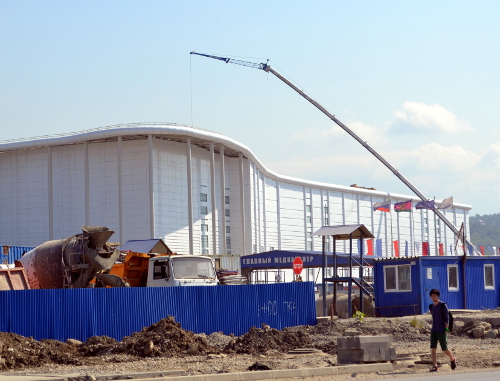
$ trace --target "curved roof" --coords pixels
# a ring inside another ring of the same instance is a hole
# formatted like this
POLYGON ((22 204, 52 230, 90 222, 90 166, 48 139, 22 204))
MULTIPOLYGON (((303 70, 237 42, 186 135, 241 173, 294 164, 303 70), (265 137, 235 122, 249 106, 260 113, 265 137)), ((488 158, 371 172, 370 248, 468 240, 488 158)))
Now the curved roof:
MULTIPOLYGON (((214 143, 214 151, 220 154, 220 145, 224 146, 224 155, 230 157, 237 157, 241 154, 257 165, 261 173, 273 180, 297 185, 343 192, 362 194, 377 197, 390 198, 399 200, 418 199, 418 197, 361 188, 337 185, 300 179, 277 174, 264 166, 248 147, 232 139, 221 134, 185 125, 172 123, 132 123, 104 127, 82 131, 69 133, 11 140, 0 141, 0 153, 9 151, 33 149, 44 147, 78 144, 85 142, 103 142, 116 141, 120 135, 123 140, 144 140, 150 135, 157 139, 186 143, 188 138, 192 138, 190 143, 209 151, 211 143, 214 143)), ((465 209, 471 209, 471 205, 456 204, 453 206, 465 209)))

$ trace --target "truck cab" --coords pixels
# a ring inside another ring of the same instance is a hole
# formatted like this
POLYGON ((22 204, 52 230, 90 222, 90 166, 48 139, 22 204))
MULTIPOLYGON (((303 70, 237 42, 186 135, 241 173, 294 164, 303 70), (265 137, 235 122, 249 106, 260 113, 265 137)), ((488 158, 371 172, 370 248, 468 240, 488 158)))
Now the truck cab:
POLYGON ((173 255, 171 256, 156 256, 149 259, 148 275, 147 282, 147 287, 165 287, 188 286, 213 286, 218 284, 218 280, 216 275, 214 263, 210 257, 194 255, 173 255))

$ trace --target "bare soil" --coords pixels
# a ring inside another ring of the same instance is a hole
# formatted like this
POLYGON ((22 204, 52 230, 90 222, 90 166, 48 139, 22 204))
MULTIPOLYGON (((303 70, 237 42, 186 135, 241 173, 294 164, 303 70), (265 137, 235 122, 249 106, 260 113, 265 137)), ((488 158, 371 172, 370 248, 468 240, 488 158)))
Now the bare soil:
MULTIPOLYGON (((83 343, 76 340, 69 340, 65 343, 54 340, 38 340, 10 333, 0 332, 0 371, 4 374, 50 374, 109 375, 172 370, 183 370, 185 375, 255 371, 266 369, 291 369, 336 366, 337 338, 346 335, 389 335, 399 359, 395 369, 409 374, 427 371, 429 367, 429 351, 430 315, 398 318, 377 318, 329 320, 314 326, 299 326, 277 330, 265 325, 259 328, 253 327, 246 333, 238 337, 221 333, 199 334, 184 330, 171 316, 118 341, 106 336, 92 337, 83 343), (293 349, 310 348, 310 353, 296 354, 293 349)), ((500 310, 455 313, 455 328, 449 338, 449 347, 458 359, 458 371, 462 372, 475 369, 494 368, 500 359, 500 338, 497 333, 500 326, 500 310)), ((443 371, 450 371, 447 358, 440 355, 443 371)), ((317 380, 327 379, 318 376, 317 380)), ((365 379, 369 376, 360 376, 365 379)))

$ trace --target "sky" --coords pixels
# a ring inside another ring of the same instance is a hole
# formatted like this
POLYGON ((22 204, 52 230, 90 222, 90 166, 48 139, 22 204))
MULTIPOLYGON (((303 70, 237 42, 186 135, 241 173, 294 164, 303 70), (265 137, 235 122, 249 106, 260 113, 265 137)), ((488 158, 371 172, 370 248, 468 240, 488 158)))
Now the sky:
POLYGON ((471 215, 500 213, 500 117, 497 111, 500 101, 500 2, 496 1, 271 1, 92 1, 49 1, 0 0, 0 141, 73 132, 120 124, 146 122, 178 123, 221 133, 247 146, 267 168, 282 175, 340 185, 356 184, 387 192, 412 195, 412 191, 354 139, 275 76, 263 71, 192 55, 193 51, 253 62, 267 62, 321 104, 383 156, 430 199, 440 200, 452 196, 455 203, 472 205, 471 215))

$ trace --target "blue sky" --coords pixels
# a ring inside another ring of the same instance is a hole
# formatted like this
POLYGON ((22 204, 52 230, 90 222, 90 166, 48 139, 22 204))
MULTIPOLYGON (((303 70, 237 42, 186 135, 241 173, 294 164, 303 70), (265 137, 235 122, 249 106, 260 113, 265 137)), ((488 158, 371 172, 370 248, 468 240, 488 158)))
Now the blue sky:
POLYGON ((194 51, 258 62, 270 59, 271 65, 297 84, 357 133, 395 166, 428 197, 442 199, 453 195, 455 202, 473 205, 472 215, 500 213, 500 129, 497 108, 500 103, 500 2, 442 1, 438 2, 364 1, 250 1, 12 1, 0 0, 0 37, 2 52, 0 63, 0 140, 64 133, 124 123, 145 122, 169 122, 190 125, 224 134, 248 146, 268 168, 284 175, 342 185, 354 184, 411 195, 411 191, 345 132, 279 80, 266 72, 190 55, 194 51))

